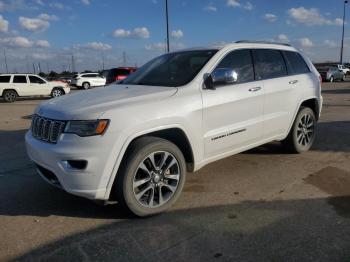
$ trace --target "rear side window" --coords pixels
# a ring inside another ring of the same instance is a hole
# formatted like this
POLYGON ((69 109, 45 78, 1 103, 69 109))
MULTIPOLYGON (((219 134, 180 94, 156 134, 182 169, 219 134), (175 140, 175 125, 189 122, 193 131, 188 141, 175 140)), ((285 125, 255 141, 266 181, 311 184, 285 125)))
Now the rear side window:
POLYGON ((230 53, 221 61, 217 67, 218 68, 230 68, 236 71, 238 75, 238 79, 237 83, 241 83, 245 82, 254 81, 254 69, 250 50, 238 50, 230 53))
POLYGON ((286 62, 289 75, 290 74, 302 74, 310 72, 310 70, 306 63, 300 54, 296 52, 287 51, 283 51, 286 62))
POLYGON ((287 71, 285 63, 282 55, 280 51, 278 50, 261 49, 257 49, 253 51, 254 55, 254 59, 255 65, 256 77, 258 80, 265 79, 280 77, 286 76, 287 75, 287 71))
POLYGON ((10 81, 11 76, 0 76, 0 83, 9 83, 10 81))
POLYGON ((13 79, 13 83, 27 83, 27 80, 25 75, 15 75, 13 79))

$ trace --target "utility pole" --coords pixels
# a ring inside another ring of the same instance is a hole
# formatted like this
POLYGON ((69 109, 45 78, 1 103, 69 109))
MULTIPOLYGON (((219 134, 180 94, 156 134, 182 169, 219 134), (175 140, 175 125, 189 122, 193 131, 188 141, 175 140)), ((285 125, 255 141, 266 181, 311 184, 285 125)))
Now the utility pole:
POLYGON ((41 67, 40 61, 38 64, 39 73, 41 73, 42 72, 41 67))
POLYGON ((126 53, 124 50, 123 55, 123 66, 126 66, 127 62, 126 53))
POLYGON ((26 69, 28 74, 29 72, 30 68, 29 70, 29 65, 28 56, 26 56, 26 69))
POLYGON ((71 63, 72 65, 71 66, 72 72, 76 72, 75 69, 75 64, 74 55, 72 55, 71 59, 71 63))
POLYGON ((32 66, 33 64, 33 73, 36 74, 35 65, 33 62, 32 66))
POLYGON ((166 49, 168 53, 170 52, 169 39, 169 25, 168 10, 168 0, 164 0, 166 1, 166 11, 165 9, 166 13, 166 42, 167 40, 166 48, 168 49, 166 49))
POLYGON ((104 72, 105 63, 104 58, 104 54, 102 51, 102 69, 104 72))
POLYGON ((348 2, 348 0, 346 0, 344 1, 343 14, 343 18, 342 33, 341 51, 340 56, 340 64, 343 64, 343 55, 344 41, 344 37, 345 21, 345 17, 346 5, 348 2))
POLYGON ((4 54, 4 61, 7 74, 8 73, 9 73, 7 62, 6 51, 5 47, 3 50, 4 54))

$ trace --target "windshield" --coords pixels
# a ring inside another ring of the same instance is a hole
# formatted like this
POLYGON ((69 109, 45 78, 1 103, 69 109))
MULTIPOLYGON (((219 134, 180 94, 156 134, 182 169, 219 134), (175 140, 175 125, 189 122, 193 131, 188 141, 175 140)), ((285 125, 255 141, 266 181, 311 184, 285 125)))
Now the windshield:
POLYGON ((199 72, 203 67, 212 57, 218 50, 198 50, 196 51, 185 51, 167 54, 158 57, 147 63, 123 81, 122 80, 121 84, 140 85, 165 86, 176 87, 184 85, 190 82, 199 72))

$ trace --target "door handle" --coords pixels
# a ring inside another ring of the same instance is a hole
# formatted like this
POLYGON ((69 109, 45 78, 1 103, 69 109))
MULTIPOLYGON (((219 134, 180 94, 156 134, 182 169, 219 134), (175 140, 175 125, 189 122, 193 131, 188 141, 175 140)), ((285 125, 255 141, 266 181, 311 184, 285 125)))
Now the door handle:
POLYGON ((294 84, 298 83, 298 80, 293 80, 288 83, 290 84, 294 84))
POLYGON ((253 87, 255 88, 251 88, 250 87, 249 92, 256 92, 262 89, 260 88, 262 87, 253 87))

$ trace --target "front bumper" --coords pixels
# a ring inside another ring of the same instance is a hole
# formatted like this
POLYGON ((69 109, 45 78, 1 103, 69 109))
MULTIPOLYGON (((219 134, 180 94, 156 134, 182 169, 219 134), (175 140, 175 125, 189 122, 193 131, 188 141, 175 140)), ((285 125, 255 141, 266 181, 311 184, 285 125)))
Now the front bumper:
POLYGON ((106 189, 111 173, 108 163, 111 153, 112 148, 110 144, 110 138, 106 136, 81 137, 71 134, 62 134, 56 144, 51 144, 34 138, 29 130, 25 136, 25 140, 27 152, 31 160, 37 165, 38 173, 49 183, 59 187, 72 194, 91 199, 101 200, 105 200, 106 189), (86 160, 88 164, 85 169, 77 169, 67 165, 67 160, 86 160), (45 174, 46 171, 51 174, 57 179, 52 179, 52 176, 45 174))

